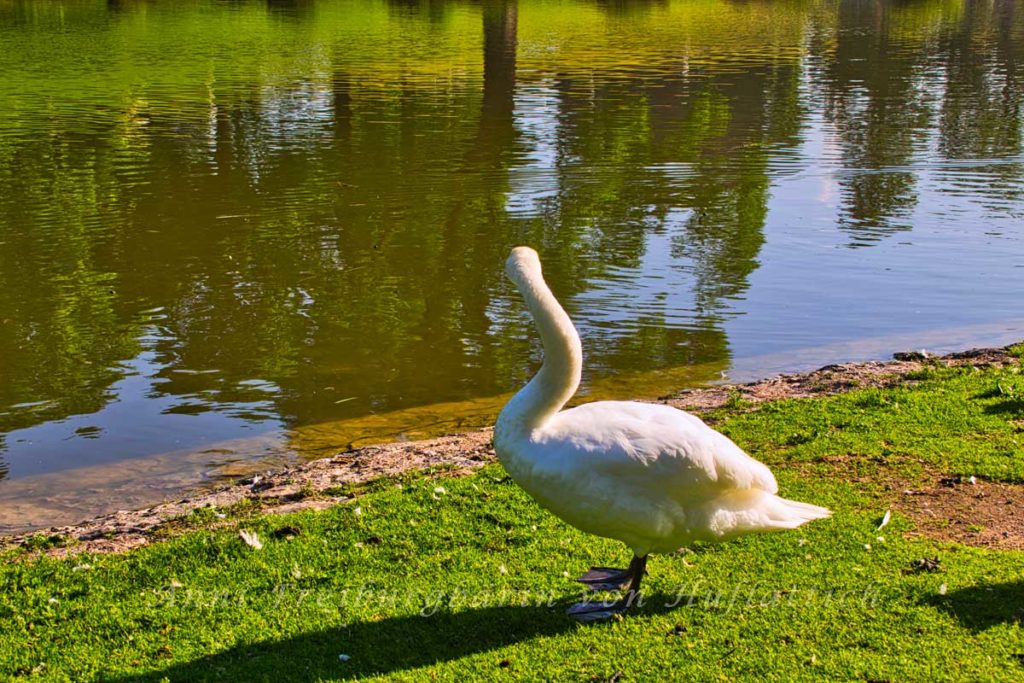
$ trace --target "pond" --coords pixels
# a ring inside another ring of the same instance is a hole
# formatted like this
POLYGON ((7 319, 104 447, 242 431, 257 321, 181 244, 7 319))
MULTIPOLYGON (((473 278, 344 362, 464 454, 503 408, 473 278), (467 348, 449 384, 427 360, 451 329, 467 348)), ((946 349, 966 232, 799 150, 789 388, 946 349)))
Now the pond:
POLYGON ((539 340, 501 266, 511 246, 528 243, 540 251, 550 283, 581 329, 586 357, 583 397, 650 398, 689 385, 886 355, 896 350, 1002 344, 1024 338, 1024 10, 1011 1, 512 0, 70 1, 0 0, 0 532, 38 527, 156 500, 202 482, 380 440, 413 438, 486 424, 540 362, 539 340))

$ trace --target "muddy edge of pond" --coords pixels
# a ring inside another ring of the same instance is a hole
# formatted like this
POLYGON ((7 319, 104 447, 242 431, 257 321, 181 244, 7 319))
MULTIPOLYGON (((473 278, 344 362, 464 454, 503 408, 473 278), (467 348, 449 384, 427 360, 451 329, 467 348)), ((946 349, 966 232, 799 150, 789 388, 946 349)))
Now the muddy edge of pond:
MULTIPOLYGON (((328 458, 251 476, 177 500, 138 510, 120 511, 75 524, 0 538, 0 548, 26 544, 50 555, 120 552, 173 536, 175 532, 194 527, 183 518, 199 508, 212 508, 203 526, 210 527, 209 518, 231 525, 239 523, 231 509, 279 515, 305 509, 324 509, 356 497, 359 484, 408 472, 425 471, 436 476, 461 476, 497 459, 491 445, 490 428, 420 441, 391 443, 349 450, 328 458)), ((659 402, 700 414, 708 412, 740 399, 752 407, 764 402, 831 395, 855 389, 913 383, 912 373, 928 366, 1000 367, 1018 360, 1006 347, 977 349, 933 357, 921 352, 896 353, 891 361, 874 361, 829 365, 811 372, 781 375, 745 384, 725 384, 704 388, 688 389, 660 398, 659 402)), ((964 498, 998 498, 1002 509, 1020 509, 1012 500, 1024 506, 1024 487, 979 481, 982 487, 994 489, 987 495, 979 489, 962 487, 964 498)), ((942 499, 942 507, 957 506, 942 473, 934 473, 933 486, 901 491, 903 500, 942 499)), ((946 531, 945 538, 990 547, 1023 547, 1022 528, 1011 534, 1005 529, 997 538, 975 538, 946 531)), ((916 518, 919 506, 911 503, 906 506, 896 503, 898 508, 916 518)))

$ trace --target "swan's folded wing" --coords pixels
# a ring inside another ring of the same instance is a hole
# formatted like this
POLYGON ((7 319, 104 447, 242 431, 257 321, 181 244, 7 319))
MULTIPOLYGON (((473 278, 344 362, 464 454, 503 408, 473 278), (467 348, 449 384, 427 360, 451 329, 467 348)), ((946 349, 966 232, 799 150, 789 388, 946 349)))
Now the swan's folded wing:
POLYGON ((625 484, 633 480, 649 488, 654 484, 660 489, 680 495, 716 495, 726 490, 755 488, 771 493, 777 492, 777 482, 768 467, 748 455, 727 437, 705 425, 699 418, 668 406, 630 402, 596 402, 559 413, 546 430, 551 438, 562 441, 562 454, 578 460, 596 475, 613 477, 625 484))

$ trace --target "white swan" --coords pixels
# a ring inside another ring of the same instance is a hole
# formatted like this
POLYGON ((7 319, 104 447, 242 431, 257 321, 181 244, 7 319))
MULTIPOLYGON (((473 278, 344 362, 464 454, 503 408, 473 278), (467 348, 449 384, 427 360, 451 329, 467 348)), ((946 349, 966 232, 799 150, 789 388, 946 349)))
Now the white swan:
POLYGON ((506 262, 506 274, 517 285, 534 319, 545 352, 541 370, 504 406, 495 425, 494 446, 498 457, 513 479, 543 506, 581 531, 622 541, 635 553, 628 570, 595 567, 578 579, 593 590, 629 589, 624 599, 611 605, 584 602, 570 608, 569 614, 583 621, 604 618, 629 607, 636 600, 649 552, 672 552, 694 541, 722 541, 748 533, 790 529, 831 514, 827 509, 778 497, 776 480, 769 469, 695 416, 668 406, 635 402, 600 401, 561 411, 579 385, 582 363, 581 342, 573 324, 544 281, 538 254, 530 247, 516 247, 506 262))

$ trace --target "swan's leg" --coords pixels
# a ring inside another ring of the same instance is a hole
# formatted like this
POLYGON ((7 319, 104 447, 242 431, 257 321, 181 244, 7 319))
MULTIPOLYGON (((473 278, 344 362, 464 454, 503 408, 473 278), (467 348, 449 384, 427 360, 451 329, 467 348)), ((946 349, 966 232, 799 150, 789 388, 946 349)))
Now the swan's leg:
POLYGON ((639 591, 642 580, 646 572, 647 557, 649 556, 645 555, 641 557, 634 557, 631 562, 629 570, 633 574, 628 588, 625 608, 631 606, 639 597, 639 591))
MULTIPOLYGON (((588 622, 606 619, 625 612, 632 606, 638 602, 640 585, 645 571, 647 556, 639 557, 634 557, 628 569, 621 572, 627 575, 628 585, 626 596, 622 599, 614 602, 579 602, 568 609, 567 614, 582 622, 588 622)), ((618 588, 625 588, 627 583, 623 582, 614 586, 618 588)), ((592 572, 603 568, 592 568, 592 572)), ((583 582, 590 586, 589 582, 583 582)))

